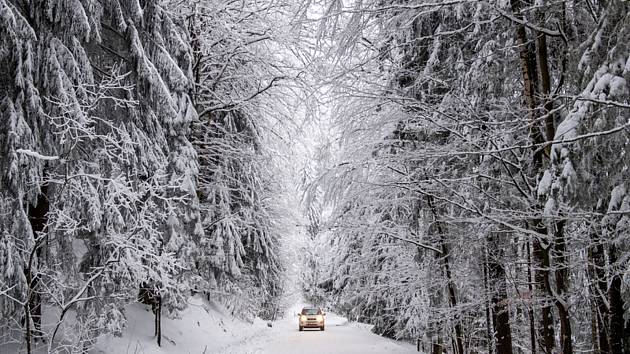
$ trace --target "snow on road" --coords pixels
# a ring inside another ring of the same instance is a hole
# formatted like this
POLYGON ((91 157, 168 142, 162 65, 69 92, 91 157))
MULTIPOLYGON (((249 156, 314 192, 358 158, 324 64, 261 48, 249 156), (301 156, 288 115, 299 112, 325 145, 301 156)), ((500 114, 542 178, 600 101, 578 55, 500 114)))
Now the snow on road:
POLYGON ((388 339, 377 335, 370 332, 370 326, 364 324, 350 323, 344 318, 330 313, 326 315, 326 330, 322 332, 314 329, 307 329, 302 332, 298 332, 297 316, 288 316, 275 322, 272 328, 267 331, 256 333, 240 342, 229 346, 218 352, 222 354, 323 354, 397 354, 418 353, 413 345, 388 339))
MULTIPOLYGON (((402 354, 417 353, 413 345, 388 339, 371 333, 369 325, 349 322, 344 318, 331 313, 326 314, 326 330, 322 332, 314 329, 306 329, 302 332, 298 332, 297 315, 302 306, 294 306, 285 317, 272 323, 272 327, 268 327, 264 321, 257 319, 251 324, 232 317, 222 306, 198 297, 189 298, 189 307, 181 313, 179 319, 163 318, 163 336, 162 347, 158 347, 153 332, 153 315, 146 306, 138 304, 131 305, 126 308, 128 323, 121 337, 107 335, 100 339, 91 353, 96 354, 283 354, 402 354)), ((0 354, 5 354, 0 346, 0 354)))

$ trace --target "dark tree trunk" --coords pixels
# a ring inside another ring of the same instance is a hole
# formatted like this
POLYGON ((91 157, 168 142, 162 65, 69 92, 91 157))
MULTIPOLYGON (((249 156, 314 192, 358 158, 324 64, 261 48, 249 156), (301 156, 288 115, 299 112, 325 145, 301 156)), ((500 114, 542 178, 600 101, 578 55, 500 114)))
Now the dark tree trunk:
MULTIPOLYGON (((553 141, 555 134, 555 124, 554 115, 550 113, 553 109, 553 101, 550 96, 551 92, 551 82, 548 61, 548 56, 546 40, 546 35, 543 33, 538 33, 536 42, 537 52, 537 60, 540 77, 541 88, 544 102, 543 106, 546 114, 545 123, 545 137, 547 141, 553 141)), ((550 146, 546 149, 548 156, 550 152, 550 146)), ((542 25, 542 15, 540 21, 542 25)))
MULTIPOLYGON (((549 273, 550 262, 549 253, 549 248, 543 246, 540 240, 535 240, 533 244, 533 253, 536 260, 537 270, 535 273, 535 282, 539 290, 537 295, 541 298, 541 321, 539 326, 540 342, 540 346, 542 351, 547 354, 552 354, 554 349, 554 324, 552 312, 552 306, 549 273)), ((547 230, 541 228, 536 231, 540 233, 547 230)))
POLYGON ((560 342, 563 354, 572 354, 572 333, 569 313, 565 300, 565 296, 568 291, 568 281, 569 277, 568 266, 568 261, 566 245, 566 239, 564 235, 565 220, 559 220, 556 224, 556 228, 554 237, 555 257, 557 263, 556 272, 556 279, 557 293, 558 297, 555 301, 560 320, 560 342))
MULTIPOLYGON (((559 299, 555 299, 555 303, 558 310, 560 321, 560 341, 563 354, 572 354, 571 325, 568 310, 563 298, 568 289, 568 278, 566 250, 566 241, 564 237, 564 220, 560 220, 556 224, 554 239, 556 243, 557 260, 559 268, 556 272, 556 277, 559 299)), ((542 92, 543 106, 545 115, 545 137, 546 141, 553 141, 555 136, 555 121, 553 111, 553 100, 551 96, 551 77, 549 69, 546 36, 544 33, 537 33, 536 47, 538 72, 540 73, 540 88, 542 92)), ((537 11, 536 15, 540 26, 544 26, 544 16, 541 11, 537 11)), ((550 144, 546 149, 547 155, 550 156, 550 144)))
MULTIPOLYGON (((621 295, 622 281, 622 277, 619 273, 615 272, 612 277, 608 293, 610 305, 610 334, 609 338, 610 344, 610 349, 611 353, 618 354, 624 353, 623 342, 626 335, 624 332, 624 302, 621 295)), ((609 251, 610 263, 613 265, 617 263, 618 257, 618 252, 616 246, 611 245, 609 251)))
MULTIPOLYGON (((443 260, 444 262, 444 267, 448 285, 448 295, 450 304, 452 308, 456 308, 458 303, 456 296, 455 287, 450 269, 449 252, 448 246, 444 243, 442 243, 442 250, 444 254, 443 260)), ((464 354, 463 339, 463 331, 461 326, 461 322, 457 319, 455 319, 455 342, 457 353, 455 354, 464 354)))
POLYGON ((47 186, 41 186, 41 192, 38 197, 35 205, 29 205, 28 211, 29 221, 32 231, 34 239, 33 248, 29 256, 28 262, 25 266, 24 271, 27 283, 27 300, 25 306, 25 326, 27 350, 30 354, 31 346, 31 341, 42 336, 41 321, 42 313, 42 309, 41 305, 42 301, 41 295, 40 276, 37 269, 43 261, 42 256, 42 249, 45 245, 45 228, 47 221, 47 216, 49 209, 49 203, 47 197, 47 186))
MULTIPOLYGON (((530 337, 531 352, 536 354, 536 336, 535 317, 533 309, 533 304, 530 303, 528 308, 530 337)), ((531 253, 531 242, 527 242, 527 257, 528 261, 527 264, 527 274, 529 295, 530 299, 533 299, 534 290, 533 285, 534 281, 532 271, 532 267, 533 261, 531 253)))
POLYGON ((442 337, 438 335, 437 342, 434 342, 432 346, 432 354, 441 354, 444 352, 443 349, 442 337))
POLYGON ((150 285, 146 283, 141 284, 138 296, 138 300, 142 303, 151 306, 151 309, 154 315, 154 336, 156 336, 158 346, 161 346, 161 318, 162 300, 161 296, 156 289, 154 285, 150 285))
POLYGON ((190 43, 193 55, 193 67, 194 79, 195 85, 192 86, 191 98, 194 105, 198 102, 197 86, 201 81, 201 75, 202 61, 203 55, 201 49, 201 43, 197 17, 198 16, 196 4, 193 9, 192 14, 189 21, 189 27, 188 29, 191 37, 191 41, 190 43))
MULTIPOLYGON (((438 215, 433 203, 433 199, 431 196, 427 196, 427 203, 435 218, 437 230, 439 236, 440 248, 442 254, 440 255, 444 269, 447 282, 447 288, 449 303, 452 308, 456 308, 458 303, 456 295, 455 285, 452 277, 452 273, 450 267, 450 250, 444 238, 444 231, 441 224, 438 220, 438 215)), ((455 347, 453 348, 456 352, 456 354, 464 354, 463 337, 463 332, 460 321, 458 319, 454 319, 455 339, 455 347)))
POLYGON ((157 295, 155 299, 155 302, 153 306, 153 310, 155 317, 155 335, 157 339, 157 343, 161 348, 161 304, 161 296, 157 295))
POLYGON ((607 306, 605 297, 607 293, 607 278, 605 270, 606 263, 604 251, 604 247, 599 229, 600 223, 598 222, 591 230, 591 241, 592 245, 589 250, 589 257, 590 291, 592 295, 593 306, 595 311, 591 315, 595 317, 593 321, 595 322, 597 331, 597 337, 593 339, 594 346, 596 346, 600 354, 610 354, 610 349, 607 332, 608 314, 609 311, 607 306))
POLYGON ((510 318, 505 291, 503 288, 503 294, 499 293, 492 297, 492 302, 494 310, 493 313, 495 329, 496 353, 505 354, 513 354, 512 343, 511 330, 509 322, 510 318))
POLYGON ((30 305, 30 311, 33 324, 33 338, 37 340, 37 339, 42 337, 43 333, 41 328, 42 324, 42 303, 41 290, 39 284, 39 275, 37 274, 32 277, 31 290, 29 299, 30 305))
MULTIPOLYGON (((25 333, 25 340, 26 344, 27 354, 31 354, 32 353, 31 344, 31 339, 32 335, 31 334, 30 303, 29 301, 26 301, 24 307, 24 315, 25 321, 24 319, 25 333)), ((27 275, 27 283, 29 280, 30 278, 31 277, 27 275)))
MULTIPOLYGON (((441 354, 443 350, 443 345, 441 323, 445 320, 441 317, 438 317, 429 323, 429 327, 427 329, 428 340, 430 341, 429 346, 432 354, 441 354)), ((441 291, 436 289, 436 291, 431 291, 429 294, 429 304, 430 308, 441 308, 443 305, 443 295, 441 291)), ((435 254, 436 260, 439 255, 435 254)))
POLYGON ((484 287, 486 298, 484 302, 485 306, 486 326, 486 333, 487 349, 489 354, 493 354, 493 337, 494 337, 492 329, 493 326, 491 318, 490 301, 491 303, 490 296, 491 292, 489 286, 489 276, 488 251, 487 246, 484 250, 483 277, 484 275, 484 287))
POLYGON ((503 262, 503 256, 504 242, 502 242, 501 237, 506 237, 506 235, 499 233, 493 233, 489 239, 489 244, 493 251, 491 257, 488 257, 488 273, 491 285, 492 293, 491 299, 493 311, 494 334, 496 349, 496 353, 503 354, 513 354, 509 309, 506 285, 506 274, 503 262))
MULTIPOLYGON (((536 48, 528 39, 525 25, 518 24, 516 31, 516 37, 519 48, 519 55, 524 86, 524 102, 529 111, 529 132, 531 144, 540 144, 545 141, 538 120, 538 80, 536 48)), ((536 268, 535 281, 537 288, 537 297, 541 299, 541 322, 539 328, 541 349, 544 353, 551 354, 554 349, 554 336, 552 310, 552 305, 550 297, 551 291, 549 280, 549 267, 550 263, 549 252, 549 246, 541 244, 541 238, 535 237, 533 241, 533 253, 536 268)), ((539 177, 543 167, 544 151, 534 147, 530 175, 535 178, 539 177)), ((530 221, 530 228, 543 237, 547 236, 547 228, 539 218, 535 218, 530 221)), ((515 17, 523 21, 521 10, 527 5, 521 0, 509 0, 515 17)), ((542 210, 542 205, 536 205, 536 209, 542 210)))
MULTIPOLYGON (((590 320, 591 337, 592 345, 592 350, 594 354, 600 354, 600 348, 598 340, 598 332, 597 313, 598 311, 595 305, 595 301, 591 298, 590 305, 590 315, 591 313, 590 320)), ((594 294, 589 294, 592 296, 594 294)))

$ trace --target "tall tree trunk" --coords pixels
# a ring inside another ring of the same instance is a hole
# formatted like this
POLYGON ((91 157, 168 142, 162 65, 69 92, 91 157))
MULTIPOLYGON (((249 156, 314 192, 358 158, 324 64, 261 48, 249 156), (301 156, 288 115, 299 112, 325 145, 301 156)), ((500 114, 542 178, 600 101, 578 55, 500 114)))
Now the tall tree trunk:
MULTIPOLYGON (((25 301, 24 308, 24 318, 25 336, 25 340, 26 344, 27 354, 31 354, 32 353, 31 342, 31 336, 32 338, 31 329, 31 318, 30 301, 25 301)), ((30 283, 30 275, 27 273, 26 279, 28 284, 29 281, 30 283)))
POLYGON ((155 302, 153 306, 153 310, 155 318, 155 335, 157 339, 157 343, 161 348, 161 310, 162 306, 161 301, 161 296, 157 295, 154 300, 155 302))
MULTIPOLYGON (((443 346, 442 335, 439 323, 444 320, 440 317, 430 323, 429 327, 427 330, 428 339, 430 342, 430 349, 432 354, 442 354, 443 350, 443 346)), ((443 295, 441 291, 431 292, 429 295, 429 304, 430 308, 438 308, 442 307, 443 295)), ((436 260, 439 255, 435 254, 436 260)))
POLYGON ((590 290, 595 310, 591 315, 595 317, 594 321, 597 328, 597 337, 592 340, 599 350, 599 354, 607 354, 611 353, 609 344, 607 331, 608 325, 608 309, 605 297, 607 293, 607 278, 605 270, 606 264, 604 249, 602 242, 601 231, 599 230, 600 222, 598 221, 591 229, 591 246, 588 253, 589 257, 589 266, 590 290))
MULTIPOLYGON (((458 303, 456 296, 455 287, 452 277, 450 266, 450 251, 448 245, 442 239, 442 245, 441 249, 443 253, 443 264, 447 281, 448 298, 449 298, 450 305, 452 308, 456 308, 458 303)), ((463 339, 463 331, 461 325, 460 319, 455 319, 455 336, 456 354, 464 354, 463 339)))
POLYGON ((509 310, 506 283, 507 282, 505 269, 503 263, 503 242, 500 240, 501 234, 494 233, 490 237, 489 244, 492 244, 493 256, 488 258, 488 271, 490 280, 492 284, 492 295, 491 299, 493 307, 493 314, 494 332, 496 347, 496 353, 503 354, 512 354, 513 352, 509 310))
POLYGON ((573 354, 572 343, 572 335, 570 318, 564 295, 568 292, 568 281, 569 277, 568 266, 568 261, 566 245, 566 240, 564 233, 565 220, 560 220, 556 222, 555 239, 555 259, 557 264, 556 271, 556 279, 557 293, 558 297, 555 301, 559 316, 560 322, 560 342, 563 354, 573 354))
MULTIPOLYGON (((540 77, 540 86, 542 91, 542 95, 545 118, 545 135, 546 141, 553 141, 555 136, 555 121, 553 112, 553 100, 551 96, 551 77, 549 69, 546 35, 540 31, 537 35, 536 47, 538 70, 540 77)), ((556 221, 554 237, 558 259, 559 269, 556 273, 556 280, 558 291, 560 298, 568 289, 568 275, 566 259, 566 240, 564 237, 564 230, 565 220, 556 221)), ((560 341, 563 354, 572 354, 571 325, 567 307, 563 298, 554 300, 558 310, 560 321, 560 341)), ((541 11, 537 11, 538 23, 540 26, 544 26, 544 16, 541 11)), ((548 157, 550 154, 550 144, 546 150, 548 157)))
MULTIPOLYGON (((519 24, 516 31, 516 37, 519 48, 519 55, 524 86, 524 101, 529 111, 529 129, 530 141, 534 144, 542 144, 544 140, 538 121, 538 104, 537 97, 538 77, 537 70, 536 49, 528 39, 525 25, 519 24)), ((537 297, 542 297, 541 308, 541 322, 539 327, 541 344, 541 349, 544 353, 551 354, 554 349, 554 336, 552 311, 550 297, 551 292, 549 278, 549 245, 543 245, 540 237, 534 237, 533 242, 533 255, 536 262, 535 282, 538 290, 537 297)), ((538 179, 543 169, 543 151, 536 146, 533 150, 531 176, 538 179)), ((533 218, 530 222, 530 228, 544 238, 548 235, 546 227, 540 218, 533 218)), ((522 20, 521 10, 524 6, 522 0, 509 0, 515 17, 522 20)), ((542 211, 542 205, 536 205, 534 209, 542 211)))
MULTIPOLYGON (((554 347, 554 331, 553 327, 554 323, 552 313, 552 306, 550 286, 550 273, 549 269, 550 265, 549 250, 549 246, 543 246, 540 240, 535 240, 533 244, 533 251, 534 257, 537 261, 538 270, 535 273, 535 283, 539 289, 538 296, 542 297, 541 302, 541 321, 539 326, 540 340, 540 346, 542 351, 547 354, 553 353, 554 347)), ((547 229, 540 228, 536 231, 541 232, 547 229)))
POLYGON ((598 311, 592 298, 594 296, 591 292, 590 311, 590 324, 591 334, 592 350, 594 354, 600 354, 600 349, 598 341, 598 332, 597 313, 598 311))
MULTIPOLYGON (((427 196, 427 203, 434 216, 439 238, 442 264, 444 269, 447 280, 447 288, 449 303, 452 308, 456 308, 458 303, 456 295, 455 285, 452 276, 450 265, 450 250, 444 238, 444 231, 441 224, 438 220, 439 220, 437 212, 433 203, 433 199, 431 196, 427 196)), ((464 354, 463 337, 463 332, 460 320, 455 318, 455 346, 456 354, 464 354)))
MULTIPOLYGON (((553 109, 553 101, 550 96, 551 92, 551 82, 548 61, 548 56, 546 40, 546 35, 543 33, 538 33, 536 42, 538 70, 540 74, 540 81, 543 99, 543 106, 546 114, 545 121, 545 137, 547 141, 553 141, 555 134, 555 126, 554 115, 551 113, 553 109)), ((548 146, 546 151, 548 155, 551 147, 548 146)))
MULTIPOLYGON (((608 293, 610 305, 610 333, 609 337, 611 353, 618 354, 624 353, 623 342, 626 335, 624 332, 624 302, 621 295, 622 277, 616 270, 612 276, 608 293)), ((618 259, 618 251, 616 245, 611 245, 609 249, 610 264, 613 265, 617 263, 618 259)))
POLYGON ((491 328, 493 327, 491 317, 490 303, 491 301, 491 291, 489 287, 489 274, 488 250, 487 246, 484 250, 484 258, 483 269, 484 283, 484 287, 486 298, 484 302, 485 306, 486 326, 486 331, 487 349, 489 354, 493 354, 493 332, 491 328))
POLYGON ((35 205, 29 205, 28 212, 28 216, 34 239, 33 248, 29 256, 28 262, 25 266, 24 271, 27 282, 27 300, 25 306, 25 324, 27 351, 30 351, 31 339, 42 337, 41 318, 42 317, 40 276, 37 269, 43 261, 42 256, 42 248, 44 247, 46 237, 44 233, 47 222, 47 216, 49 209, 49 203, 47 197, 47 185, 42 186, 35 205))
MULTIPOLYGON (((532 267, 533 261, 531 253, 532 242, 527 241, 527 271, 528 287, 530 299, 533 299, 534 291, 533 285, 534 281, 532 271, 532 267)), ((536 354, 536 336, 535 317, 532 303, 530 303, 528 309, 529 320, 530 338, 531 352, 536 354)))
POLYGON ((199 83, 201 82, 201 72, 203 53, 202 55, 201 46, 200 33, 198 26, 198 12, 197 5, 195 4, 191 6, 193 6, 192 13, 189 20, 189 27, 188 29, 191 37, 191 41, 190 43, 193 55, 193 70, 194 84, 192 87, 191 98, 194 105, 199 101, 197 92, 199 83))

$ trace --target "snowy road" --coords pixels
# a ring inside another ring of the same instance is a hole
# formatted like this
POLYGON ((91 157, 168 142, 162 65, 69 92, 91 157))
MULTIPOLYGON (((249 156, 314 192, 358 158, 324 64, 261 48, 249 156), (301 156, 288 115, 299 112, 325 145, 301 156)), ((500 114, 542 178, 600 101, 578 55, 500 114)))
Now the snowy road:
POLYGON ((343 318, 330 313, 326 317, 326 329, 323 333, 318 330, 307 330, 299 332, 297 326, 297 317, 288 316, 284 319, 275 322, 273 327, 261 333, 252 333, 252 335, 236 345, 232 345, 218 353, 223 354, 336 354, 398 354, 417 353, 414 346, 406 343, 393 341, 371 333, 368 325, 349 323, 343 318))

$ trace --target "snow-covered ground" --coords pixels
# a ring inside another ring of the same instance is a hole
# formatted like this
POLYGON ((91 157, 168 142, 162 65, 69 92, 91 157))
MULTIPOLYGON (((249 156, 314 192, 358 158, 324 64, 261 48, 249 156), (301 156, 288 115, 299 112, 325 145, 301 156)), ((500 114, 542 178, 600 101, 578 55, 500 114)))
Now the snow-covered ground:
POLYGON ((241 342, 232 345, 217 353, 222 354, 318 354, 322 353, 333 354, 394 354, 417 353, 413 345, 392 340, 373 334, 370 330, 371 326, 357 323, 350 323, 344 318, 331 313, 326 314, 326 329, 322 332, 316 329, 306 329, 302 332, 298 332, 297 316, 298 308, 297 306, 284 318, 273 323, 273 328, 246 336, 241 342))
POLYGON ((349 322, 344 318, 329 312, 326 316, 326 331, 313 330, 298 331, 296 314, 299 306, 293 307, 285 317, 272 323, 272 327, 268 327, 266 322, 257 320, 250 324, 233 318, 220 307, 206 302, 198 298, 192 298, 190 307, 182 314, 181 319, 163 319, 163 340, 162 347, 158 347, 152 334, 152 314, 139 305, 135 305, 128 309, 129 322, 123 337, 106 337, 99 340, 95 353, 119 354, 130 353, 182 354, 186 353, 227 354, 306 354, 310 353, 345 354, 392 354, 417 353, 413 345, 387 339, 371 333, 369 325, 349 322))
POLYGON ((269 328, 264 321, 257 319, 252 323, 239 320, 230 315, 226 309, 221 306, 198 297, 193 297, 188 300, 190 305, 180 315, 180 319, 170 319, 165 316, 162 317, 162 346, 158 347, 153 332, 153 315, 148 306, 137 304, 129 306, 126 310, 128 321, 122 337, 107 336, 99 339, 93 354, 184 354, 191 353, 200 354, 204 353, 208 354, 220 352, 229 347, 238 344, 249 336, 264 336, 269 328))
MULTIPOLYGON (((294 306, 285 317, 276 321, 269 327, 266 322, 257 318, 252 324, 235 318, 223 307, 198 297, 191 297, 188 306, 179 319, 162 318, 162 346, 158 347, 153 332, 153 315, 147 306, 139 304, 129 305, 125 310, 128 321, 121 337, 109 336, 100 337, 91 354, 263 354, 307 354, 311 353, 342 354, 394 354, 417 353, 413 345, 384 338, 370 332, 370 325, 349 322, 344 318, 329 312, 326 316, 326 330, 322 332, 311 328, 299 333, 297 323, 297 313, 302 306, 294 306)), ((0 354, 24 353, 25 349, 16 344, 0 346, 0 354)), ((46 345, 40 345, 35 348, 35 353, 46 353, 46 345)))

